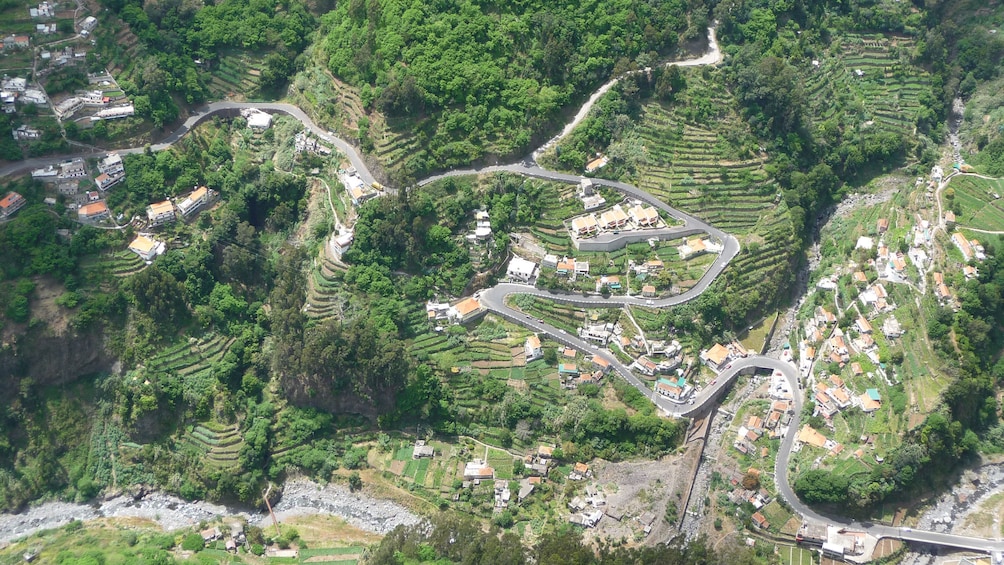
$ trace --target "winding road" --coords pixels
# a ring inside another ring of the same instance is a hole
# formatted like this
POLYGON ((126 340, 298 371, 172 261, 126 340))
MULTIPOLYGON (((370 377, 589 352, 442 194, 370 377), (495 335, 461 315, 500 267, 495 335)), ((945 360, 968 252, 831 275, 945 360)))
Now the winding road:
MULTIPOLYGON (((486 309, 512 322, 546 335, 556 342, 605 359, 617 374, 637 389, 669 416, 691 417, 708 411, 739 374, 766 371, 783 373, 794 394, 795 413, 777 456, 775 476, 780 495, 794 511, 813 521, 844 526, 852 530, 866 532, 878 538, 893 538, 926 544, 988 552, 1004 552, 1004 541, 999 541, 858 522, 818 513, 800 501, 791 488, 788 475, 791 453, 799 423, 803 397, 797 368, 791 363, 763 356, 752 356, 737 360, 688 403, 679 403, 660 397, 610 352, 527 315, 507 305, 506 298, 517 294, 528 294, 587 308, 638 306, 661 308, 682 304, 700 296, 723 271, 740 250, 738 239, 699 219, 674 208, 631 184, 594 178, 592 183, 609 187, 654 206, 683 222, 683 226, 673 228, 675 238, 703 232, 722 242, 723 250, 696 285, 683 294, 655 299, 647 299, 629 296, 600 296, 548 291, 527 285, 502 283, 480 292, 479 299, 486 309)), ((211 103, 195 110, 181 126, 153 145, 115 150, 120 154, 160 151, 170 147, 203 121, 214 116, 233 117, 239 115, 241 110, 252 108, 271 113, 283 113, 295 118, 319 138, 333 145, 345 154, 364 182, 371 185, 375 180, 355 146, 321 128, 299 107, 280 103, 243 103, 222 101, 211 103)), ((585 104, 561 133, 518 163, 446 172, 419 181, 420 186, 451 176, 476 175, 500 171, 553 181, 578 184, 583 177, 543 169, 536 164, 536 157, 571 131, 585 117, 596 100, 617 83, 617 77, 602 86, 585 104)), ((71 157, 103 154, 104 151, 25 160, 0 167, 0 177, 59 163, 71 157)), ((722 59, 713 29, 709 29, 709 51, 701 57, 670 63, 682 66, 716 64, 722 59)))

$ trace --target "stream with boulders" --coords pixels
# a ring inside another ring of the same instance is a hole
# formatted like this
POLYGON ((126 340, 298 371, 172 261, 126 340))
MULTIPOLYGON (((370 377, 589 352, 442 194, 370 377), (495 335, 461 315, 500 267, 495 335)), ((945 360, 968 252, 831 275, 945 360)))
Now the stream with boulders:
MULTIPOLYGON (((59 527, 73 520, 87 520, 120 517, 149 519, 168 531, 196 526, 201 522, 229 516, 242 516, 251 524, 262 526, 270 522, 267 512, 242 507, 221 505, 203 501, 188 501, 160 491, 137 490, 129 494, 120 494, 89 504, 54 501, 41 503, 17 514, 0 514, 0 544, 11 542, 41 530, 59 527)), ((335 484, 323 484, 303 479, 294 479, 284 485, 281 500, 273 506, 278 520, 298 515, 325 514, 341 518, 351 525, 368 532, 386 534, 399 525, 412 525, 420 522, 420 517, 401 505, 391 501, 374 497, 362 492, 351 492, 346 486, 335 484)))

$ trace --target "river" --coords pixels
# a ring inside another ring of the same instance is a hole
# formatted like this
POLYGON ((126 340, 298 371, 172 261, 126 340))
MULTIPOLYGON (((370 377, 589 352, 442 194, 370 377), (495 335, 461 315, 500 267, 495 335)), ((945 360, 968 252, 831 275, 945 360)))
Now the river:
MULTIPOLYGON (((90 520, 102 518, 139 518, 151 520, 165 530, 171 531, 195 526, 201 522, 229 516, 242 516, 252 525, 265 526, 271 522, 268 515, 256 509, 216 504, 203 501, 186 501, 175 496, 154 490, 138 498, 131 495, 120 495, 92 504, 85 504, 54 501, 41 503, 21 513, 0 515, 0 544, 10 542, 42 530, 59 527, 73 520, 90 520)), ((325 514, 335 516, 360 529, 377 534, 386 534, 399 525, 409 526, 420 522, 420 517, 403 506, 392 501, 376 498, 363 492, 351 492, 345 486, 337 484, 322 485, 309 480, 295 479, 285 483, 282 499, 273 507, 279 520, 298 515, 325 514)))

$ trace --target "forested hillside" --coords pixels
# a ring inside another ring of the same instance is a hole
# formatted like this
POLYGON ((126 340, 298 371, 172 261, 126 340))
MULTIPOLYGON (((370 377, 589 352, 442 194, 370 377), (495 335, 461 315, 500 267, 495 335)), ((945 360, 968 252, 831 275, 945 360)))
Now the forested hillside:
POLYGON ((393 130, 419 136, 421 150, 410 156, 403 166, 402 178, 420 178, 425 172, 465 164, 489 155, 509 158, 529 149, 532 142, 554 129, 565 111, 611 74, 654 62, 677 47, 682 40, 703 37, 707 10, 703 4, 675 0, 664 2, 625 0, 614 2, 569 2, 489 3, 461 0, 445 3, 408 3, 395 0, 358 0, 340 3, 321 20, 329 68, 337 77, 359 88, 363 105, 386 114, 393 130))

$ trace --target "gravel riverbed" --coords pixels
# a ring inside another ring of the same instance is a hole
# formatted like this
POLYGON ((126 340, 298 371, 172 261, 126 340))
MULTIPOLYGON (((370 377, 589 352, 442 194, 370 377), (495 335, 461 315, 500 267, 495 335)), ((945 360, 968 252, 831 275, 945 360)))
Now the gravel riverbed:
MULTIPOLYGON (((119 495, 91 505, 62 502, 46 502, 16 514, 0 514, 0 543, 9 542, 41 530, 58 527, 72 520, 90 520, 99 518, 120 517, 142 518, 152 520, 165 530, 177 530, 195 525, 202 521, 227 516, 243 516, 251 524, 264 525, 269 521, 268 515, 255 509, 222 505, 201 501, 191 502, 154 490, 141 496, 119 495)), ((289 517, 308 514, 325 514, 340 517, 353 526, 369 532, 385 534, 399 525, 412 525, 420 521, 420 517, 397 503, 356 492, 350 492, 345 486, 334 484, 322 485, 313 481, 298 479, 285 483, 282 499, 273 507, 279 521, 289 517)))

